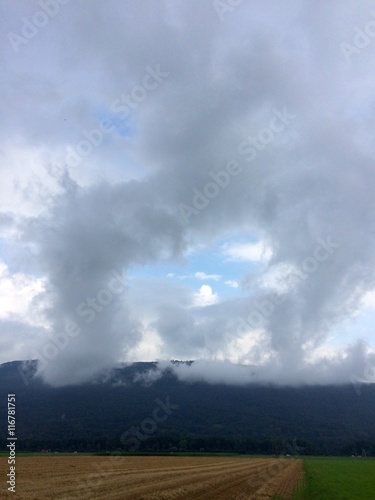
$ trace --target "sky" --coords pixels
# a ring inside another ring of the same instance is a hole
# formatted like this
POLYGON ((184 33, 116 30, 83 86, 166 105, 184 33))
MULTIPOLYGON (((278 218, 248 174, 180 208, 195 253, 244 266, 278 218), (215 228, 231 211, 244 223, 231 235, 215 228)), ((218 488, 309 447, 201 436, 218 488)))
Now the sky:
POLYGON ((375 382, 375 216, 374 117, 375 5, 372 1, 242 0, 38 0, 1 0, 1 62, 0 83, 2 95, 0 146, 0 361, 39 359, 39 374, 52 386, 80 383, 120 363, 160 360, 153 378, 170 366, 181 379, 229 383, 266 382, 292 384, 375 382), (169 364, 172 359, 198 361, 190 366, 169 364))

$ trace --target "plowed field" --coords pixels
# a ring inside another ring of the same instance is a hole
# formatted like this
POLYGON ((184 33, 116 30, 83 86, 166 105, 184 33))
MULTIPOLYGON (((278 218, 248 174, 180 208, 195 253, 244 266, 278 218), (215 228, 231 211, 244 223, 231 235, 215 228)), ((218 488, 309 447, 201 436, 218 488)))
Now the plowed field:
POLYGON ((193 500, 268 499, 276 495, 288 499, 302 482, 302 460, 297 459, 257 458, 191 457, 127 457, 55 456, 16 457, 16 494, 7 492, 6 477, 9 468, 4 457, 0 457, 1 483, 0 498, 17 498, 31 500, 115 499, 124 500, 163 500, 176 499, 193 500))

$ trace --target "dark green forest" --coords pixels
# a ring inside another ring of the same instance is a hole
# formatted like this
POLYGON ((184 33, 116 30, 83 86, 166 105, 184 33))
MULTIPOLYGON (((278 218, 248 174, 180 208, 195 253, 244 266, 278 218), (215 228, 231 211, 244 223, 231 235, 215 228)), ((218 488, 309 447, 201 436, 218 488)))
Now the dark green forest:
POLYGON ((219 452, 257 454, 312 455, 360 455, 375 456, 375 385, 365 385, 356 390, 352 385, 287 387, 256 385, 238 386, 219 384, 214 385, 201 382, 191 383, 182 382, 169 372, 149 386, 134 381, 135 374, 155 367, 154 363, 139 363, 114 370, 111 374, 88 384, 58 388, 49 387, 33 375, 37 364, 31 363, 26 371, 21 362, 0 364, 0 448, 6 450, 7 424, 7 393, 16 394, 16 430, 18 451, 34 451, 49 450, 53 452, 158 452, 162 453, 185 452, 219 452))

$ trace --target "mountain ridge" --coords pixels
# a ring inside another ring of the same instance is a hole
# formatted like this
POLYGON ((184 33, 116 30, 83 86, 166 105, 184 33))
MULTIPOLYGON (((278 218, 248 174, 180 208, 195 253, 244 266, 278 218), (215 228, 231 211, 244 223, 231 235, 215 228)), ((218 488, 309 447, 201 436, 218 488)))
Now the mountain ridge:
MULTIPOLYGON (((362 386, 359 394, 352 385, 328 386, 279 387, 268 385, 251 384, 240 386, 179 380, 171 370, 164 372, 154 383, 143 384, 137 375, 156 369, 157 362, 140 362, 116 368, 95 381, 79 385, 54 388, 47 385, 35 375, 37 364, 35 360, 27 362, 14 361, 0 365, 0 399, 5 402, 7 393, 16 394, 18 449, 37 451, 40 447, 61 451, 77 448, 81 451, 115 450, 138 451, 191 450, 210 449, 222 451, 263 452, 268 453, 280 451, 288 443, 300 452, 326 454, 359 454, 364 449, 367 455, 375 455, 375 430, 373 424, 375 413, 375 386, 362 386)), ((6 407, 1 404, 0 421, 6 423, 6 407)), ((0 446, 5 447, 5 431, 0 432, 0 446)))

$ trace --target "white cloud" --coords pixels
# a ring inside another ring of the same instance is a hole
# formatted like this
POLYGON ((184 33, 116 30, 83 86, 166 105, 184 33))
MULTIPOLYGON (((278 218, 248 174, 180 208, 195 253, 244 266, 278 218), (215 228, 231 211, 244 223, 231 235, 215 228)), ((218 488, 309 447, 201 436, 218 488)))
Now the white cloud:
POLYGON ((18 318, 28 324, 35 325, 40 324, 41 321, 35 313, 37 308, 32 306, 33 299, 45 290, 45 280, 41 278, 35 278, 34 276, 21 273, 17 273, 11 274, 5 263, 0 261, 0 319, 18 318))
POLYGON ((368 309, 375 309, 375 292, 373 289, 365 294, 362 300, 362 307, 368 309))
POLYGON ((242 243, 223 245, 223 252, 227 259, 233 261, 257 262, 262 261, 267 261, 271 258, 272 254, 272 250, 268 247, 262 242, 255 243, 242 243))
POLYGON ((175 364, 168 362, 159 363, 157 369, 148 377, 149 381, 157 380, 165 369, 170 368, 180 380, 189 381, 204 381, 215 384, 222 383, 230 385, 244 385, 252 383, 270 383, 278 385, 324 384, 340 384, 344 381, 349 384, 353 380, 361 380, 365 383, 374 383, 373 371, 369 371, 369 367, 374 367, 375 357, 374 350, 369 349, 360 342, 353 345, 344 346, 334 352, 324 350, 312 352, 310 356, 306 357, 304 364, 294 363, 287 367, 280 364, 273 351, 257 352, 257 344, 262 343, 264 339, 262 333, 254 334, 252 340, 247 338, 239 339, 234 347, 239 348, 242 342, 244 348, 250 348, 250 352, 255 351, 253 355, 249 355, 247 360, 232 354, 232 359, 242 364, 235 364, 227 358, 217 358, 213 360, 198 360, 190 365, 184 364, 175 364))
POLYGON ((218 302, 218 298, 217 294, 213 293, 211 286, 205 284, 200 287, 199 292, 195 293, 194 296, 194 305, 197 307, 203 307, 207 306, 212 305, 218 302))
POLYGON ((261 288, 273 290, 278 293, 282 294, 292 290, 296 287, 300 280, 297 275, 298 267, 290 264, 284 263, 280 263, 272 267, 263 274, 258 281, 261 288))
POLYGON ((239 288, 239 284, 238 281, 232 280, 226 280, 225 283, 228 286, 234 288, 239 288))
POLYGON ((212 280, 217 281, 221 279, 222 277, 221 275, 215 274, 207 274, 204 272, 196 272, 194 275, 195 278, 201 280, 212 280))
POLYGON ((161 357, 163 352, 163 343, 160 338, 157 332, 148 325, 145 325, 141 341, 134 347, 130 349, 128 353, 126 353, 126 357, 129 361, 133 362, 142 361, 153 361, 161 357))

